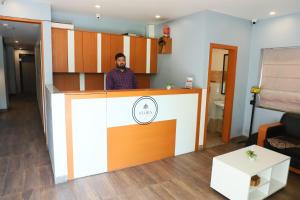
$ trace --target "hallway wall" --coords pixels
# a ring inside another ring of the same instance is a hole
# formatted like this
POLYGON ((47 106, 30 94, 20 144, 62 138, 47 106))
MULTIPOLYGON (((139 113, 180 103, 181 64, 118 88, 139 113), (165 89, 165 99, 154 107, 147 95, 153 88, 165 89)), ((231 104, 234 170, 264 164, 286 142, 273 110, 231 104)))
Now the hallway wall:
POLYGON ((0 110, 4 109, 8 109, 8 98, 7 89, 6 78, 5 59, 4 50, 3 39, 1 35, 0 38, 0 110))
POLYGON ((15 94, 17 93, 16 76, 15 61, 14 48, 11 46, 6 45, 5 51, 6 51, 7 70, 7 77, 8 93, 11 94, 15 94))

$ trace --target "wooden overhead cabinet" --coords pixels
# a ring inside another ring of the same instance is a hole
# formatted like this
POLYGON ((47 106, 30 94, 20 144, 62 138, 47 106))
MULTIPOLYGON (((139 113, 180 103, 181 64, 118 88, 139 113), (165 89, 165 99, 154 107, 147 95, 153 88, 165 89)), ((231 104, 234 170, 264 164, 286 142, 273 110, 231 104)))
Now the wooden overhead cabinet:
POLYGON ((107 72, 114 68, 115 66, 115 55, 118 53, 123 53, 124 51, 124 45, 123 36, 121 35, 111 34, 110 37, 110 54, 109 52, 110 59, 110 63, 109 70, 104 72, 107 72))
POLYGON ((152 39, 141 37, 131 37, 130 44, 130 66, 131 68, 135 73, 144 74, 156 73, 157 69, 157 39, 152 39))
POLYGON ((135 73, 146 73, 146 68, 147 50, 147 39, 143 37, 131 37, 130 40, 130 67, 134 72, 135 73))
POLYGON ((83 56, 84 72, 89 73, 97 73, 97 33, 93 32, 83 32, 82 39, 83 42, 82 43, 83 49, 82 47, 83 56))
POLYGON ((114 34, 67 30, 68 29, 62 29, 52 28, 52 35, 53 57, 53 72, 65 72, 88 73, 108 73, 111 69, 115 68, 115 55, 118 53, 125 53, 128 68, 129 66, 136 74, 149 74, 157 72, 157 58, 158 48, 157 39, 141 37, 133 37, 114 34))
POLYGON ((101 33, 101 55, 97 55, 100 56, 101 56, 101 72, 109 72, 111 68, 111 64, 110 49, 111 44, 110 39, 111 38, 110 34, 106 33, 101 33))
POLYGON ((84 72, 83 52, 83 32, 81 31, 74 31, 74 42, 75 62, 75 72, 84 72))
POLYGON ((158 50, 158 39, 154 38, 151 38, 151 45, 150 52, 151 50, 150 57, 150 71, 151 75, 153 73, 157 73, 157 66, 158 50))
POLYGON ((52 60, 53 72, 68 72, 68 30, 64 29, 54 28, 52 28, 52 60))

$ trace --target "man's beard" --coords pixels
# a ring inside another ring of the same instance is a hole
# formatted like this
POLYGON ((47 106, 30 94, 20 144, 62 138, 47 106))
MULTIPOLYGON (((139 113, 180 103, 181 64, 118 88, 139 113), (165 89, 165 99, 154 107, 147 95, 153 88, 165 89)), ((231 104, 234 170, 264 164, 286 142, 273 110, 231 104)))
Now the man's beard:
POLYGON ((119 69, 123 69, 123 71, 126 67, 125 63, 124 65, 117 65, 118 70, 119 69))

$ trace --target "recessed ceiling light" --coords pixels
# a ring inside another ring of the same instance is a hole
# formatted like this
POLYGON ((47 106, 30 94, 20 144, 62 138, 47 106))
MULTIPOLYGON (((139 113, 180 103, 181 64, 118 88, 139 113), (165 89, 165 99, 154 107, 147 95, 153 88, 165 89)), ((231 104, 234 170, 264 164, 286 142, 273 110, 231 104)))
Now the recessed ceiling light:
POLYGON ((275 15, 277 13, 274 11, 272 11, 268 14, 271 15, 275 15))
POLYGON ((162 17, 160 15, 156 15, 155 17, 156 19, 160 19, 162 17))
POLYGON ((16 39, 15 43, 19 43, 18 39, 17 41, 16 39))
POLYGON ((8 26, 8 24, 6 23, 4 23, 3 26, 8 26))
POLYGON ((102 7, 99 5, 95 5, 95 8, 100 9, 102 7))

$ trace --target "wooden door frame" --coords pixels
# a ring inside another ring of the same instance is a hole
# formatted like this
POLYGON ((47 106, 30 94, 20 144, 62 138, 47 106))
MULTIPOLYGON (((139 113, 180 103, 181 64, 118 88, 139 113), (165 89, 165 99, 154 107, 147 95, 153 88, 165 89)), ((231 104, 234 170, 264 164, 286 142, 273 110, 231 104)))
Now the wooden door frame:
POLYGON ((46 101, 45 94, 45 90, 44 71, 44 53, 43 34, 43 25, 42 20, 38 20, 23 18, 9 17, 0 15, 0 20, 10 21, 15 22, 27 23, 31 24, 35 24, 39 25, 40 29, 40 50, 41 48, 40 54, 41 52, 40 59, 41 63, 40 68, 41 66, 40 77, 41 83, 42 89, 41 87, 42 97, 42 110, 41 117, 44 131, 46 132, 46 122, 45 107, 46 101))
POLYGON ((207 132, 208 120, 208 111, 209 107, 208 105, 210 93, 211 68, 212 66, 212 55, 213 49, 223 49, 228 50, 229 54, 228 61, 228 66, 227 79, 225 91, 224 112, 223 126, 222 135, 222 139, 225 143, 229 143, 230 139, 230 135, 232 118, 233 105, 234 95, 235 84, 236 74, 236 69, 238 46, 233 46, 221 44, 211 43, 210 46, 209 62, 208 69, 207 91, 206 102, 205 123, 204 132, 204 136, 203 149, 207 148, 206 147, 207 132))

